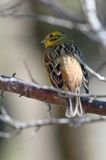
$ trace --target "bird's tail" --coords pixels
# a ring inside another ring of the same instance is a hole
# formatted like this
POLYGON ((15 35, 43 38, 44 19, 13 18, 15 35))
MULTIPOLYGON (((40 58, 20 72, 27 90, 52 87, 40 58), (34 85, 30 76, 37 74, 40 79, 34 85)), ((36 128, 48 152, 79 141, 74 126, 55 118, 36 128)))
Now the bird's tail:
POLYGON ((71 117, 75 117, 77 114, 79 117, 83 115, 83 111, 80 97, 75 97, 74 99, 72 98, 68 98, 68 104, 67 102, 68 106, 67 104, 66 114, 65 112, 66 117, 70 118, 71 117))

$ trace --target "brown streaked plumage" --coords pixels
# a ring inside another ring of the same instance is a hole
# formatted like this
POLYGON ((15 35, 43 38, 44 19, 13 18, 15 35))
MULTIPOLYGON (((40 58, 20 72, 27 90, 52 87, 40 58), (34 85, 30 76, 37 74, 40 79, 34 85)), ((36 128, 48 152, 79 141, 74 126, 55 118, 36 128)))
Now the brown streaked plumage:
MULTIPOLYGON (((53 32, 46 36, 46 37, 43 42, 45 47, 44 62, 44 64, 50 80, 53 86, 57 88, 62 88, 60 89, 68 90, 74 93, 80 93, 81 86, 83 85, 85 89, 86 94, 87 93, 89 92, 88 85, 88 74, 84 66, 84 59, 79 48, 77 48, 75 44, 69 40, 68 39, 64 33, 60 32, 56 31, 58 32, 53 32), (77 55, 83 63, 81 65, 77 58, 77 55)), ((67 104, 68 102, 68 104, 66 112, 66 116, 69 117, 73 117, 76 115, 82 116, 83 112, 81 104, 80 97, 76 97, 74 98, 68 98, 67 104)))

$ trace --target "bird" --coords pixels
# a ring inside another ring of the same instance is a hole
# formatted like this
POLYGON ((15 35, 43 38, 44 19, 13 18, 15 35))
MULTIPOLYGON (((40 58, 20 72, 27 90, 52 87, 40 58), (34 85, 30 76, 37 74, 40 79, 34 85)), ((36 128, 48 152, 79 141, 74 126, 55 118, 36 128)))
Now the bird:
MULTIPOLYGON (((60 31, 53 31, 46 36, 42 42, 44 45, 45 50, 44 51, 44 59, 43 57, 44 62, 44 66, 50 81, 52 85, 56 88, 63 89, 61 90, 69 91, 73 93, 77 93, 80 94, 82 86, 84 87, 84 91, 87 95, 89 92, 89 78, 88 73, 85 67, 85 60, 84 56, 82 52, 76 45, 73 41, 68 38, 68 37, 64 32, 60 31)), ((73 97, 68 97, 67 100, 67 104, 65 116, 69 118, 77 116, 82 116, 84 113, 81 102, 81 98, 77 96, 73 97)))

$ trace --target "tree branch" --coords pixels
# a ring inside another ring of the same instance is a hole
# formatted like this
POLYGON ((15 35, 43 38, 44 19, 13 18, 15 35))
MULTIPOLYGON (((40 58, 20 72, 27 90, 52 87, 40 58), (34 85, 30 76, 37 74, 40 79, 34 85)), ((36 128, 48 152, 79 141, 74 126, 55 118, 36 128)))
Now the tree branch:
POLYGON ((37 3, 35 2, 42 3, 40 4, 47 6, 45 7, 49 7, 47 8, 53 11, 52 12, 58 16, 58 17, 71 21, 75 23, 85 23, 86 20, 84 20, 73 10, 65 8, 59 1, 55 0, 36 0, 33 2, 37 3))
POLYGON ((83 8, 84 12, 85 15, 88 21, 88 23, 91 27, 93 32, 96 34, 97 38, 98 39, 100 44, 105 48, 106 48, 106 31, 104 27, 103 27, 101 22, 97 15, 96 1, 94 0, 83 0, 82 3, 83 8))
POLYGON ((100 116, 96 116, 92 117, 88 116, 84 116, 80 118, 74 117, 76 118, 55 118, 47 119, 33 120, 28 123, 23 122, 18 120, 16 120, 9 116, 5 109, 6 108, 1 107, 0 122, 1 120, 4 124, 5 123, 10 126, 11 130, 12 131, 0 131, 0 137, 5 138, 11 138, 17 135, 19 135, 19 133, 25 129, 31 128, 35 128, 36 126, 37 130, 37 131, 42 127, 52 125, 68 125, 72 127, 75 126, 73 127, 78 127, 83 124, 101 121, 106 121, 106 117, 100 116))
POLYGON ((27 83, 15 77, 10 77, 2 75, 0 75, 0 88, 2 91, 6 91, 16 93, 20 95, 20 97, 23 96, 30 98, 36 99, 47 103, 54 104, 59 104, 63 106, 66 106, 67 104, 66 98, 69 97, 78 96, 82 97, 82 103, 83 109, 85 112, 86 113, 92 113, 100 115, 106 115, 106 102, 98 100, 95 100, 95 98, 106 97, 106 95, 84 94, 78 94, 64 91, 64 90, 57 89, 53 87, 44 86, 38 85, 40 84, 31 83, 27 83))
POLYGON ((40 15, 36 13, 26 14, 28 13, 18 13, 21 5, 22 5, 27 2, 29 2, 28 0, 24 0, 12 4, 4 5, 5 6, 1 5, 0 8, 0 16, 5 17, 11 16, 12 17, 21 19, 22 18, 35 20, 50 24, 59 26, 64 27, 70 29, 74 28, 80 31, 91 39, 105 47, 106 41, 106 39, 104 35, 106 35, 106 32, 99 19, 97 16, 95 3, 91 3, 93 4, 93 8, 90 2, 93 0, 88 1, 86 4, 87 0, 83 1, 86 3, 82 3, 84 11, 84 13, 87 18, 87 20, 84 20, 80 17, 73 11, 71 10, 69 11, 56 0, 37 0, 36 2, 33 0, 30 1, 30 3, 41 3, 41 4, 46 6, 52 10, 55 15, 59 17, 59 18, 51 16, 45 15, 40 15), (92 16, 93 18, 96 21, 92 21, 92 16))
POLYGON ((18 11, 20 6, 21 6, 26 2, 28 2, 28 0, 22 0, 24 1, 20 0, 16 1, 18 2, 14 1, 16 2, 13 1, 8 3, 9 2, 6 3, 5 1, 3 5, 1 1, 0 8, 0 15, 5 16, 9 14, 9 15, 14 13, 18 11))

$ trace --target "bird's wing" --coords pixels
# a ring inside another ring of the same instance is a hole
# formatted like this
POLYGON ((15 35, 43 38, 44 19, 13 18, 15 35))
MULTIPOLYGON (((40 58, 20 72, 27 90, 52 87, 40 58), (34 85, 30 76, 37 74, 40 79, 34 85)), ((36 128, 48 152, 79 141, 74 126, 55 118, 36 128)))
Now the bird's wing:
POLYGON ((50 80, 53 86, 57 88, 63 88, 63 81, 61 71, 61 65, 58 61, 58 64, 56 61, 56 63, 53 61, 47 58, 49 58, 46 53, 45 56, 44 58, 45 58, 44 62, 46 70, 48 74, 50 80))
POLYGON ((86 70, 84 65, 82 63, 81 66, 83 73, 83 83, 85 91, 85 93, 89 93, 89 78, 87 70, 86 70))

